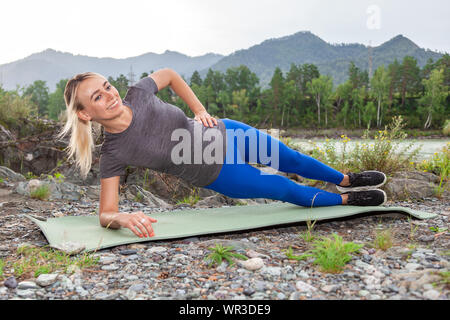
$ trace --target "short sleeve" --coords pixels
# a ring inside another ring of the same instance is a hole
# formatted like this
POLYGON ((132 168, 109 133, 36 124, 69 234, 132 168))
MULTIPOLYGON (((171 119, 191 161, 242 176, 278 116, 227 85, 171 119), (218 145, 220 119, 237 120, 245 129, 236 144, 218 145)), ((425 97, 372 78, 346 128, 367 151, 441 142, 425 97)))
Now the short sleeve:
POLYGON ((158 88, 155 81, 149 76, 148 76, 139 80, 134 86, 145 91, 148 91, 152 93, 152 94, 156 94, 158 92, 158 88))
POLYGON ((108 153, 102 153, 100 157, 99 165, 100 173, 100 178, 102 179, 109 178, 115 176, 121 176, 125 175, 125 172, 126 166, 121 163, 114 157, 108 153))

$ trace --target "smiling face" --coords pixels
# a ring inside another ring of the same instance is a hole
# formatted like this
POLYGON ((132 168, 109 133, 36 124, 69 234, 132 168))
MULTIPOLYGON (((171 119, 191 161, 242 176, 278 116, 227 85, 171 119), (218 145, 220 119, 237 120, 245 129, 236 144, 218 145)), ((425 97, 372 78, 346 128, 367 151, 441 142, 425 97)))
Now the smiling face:
POLYGON ((102 122, 102 120, 110 120, 121 115, 124 109, 119 93, 116 88, 109 83, 106 79, 99 77, 94 77, 86 79, 80 83, 77 93, 79 101, 85 108, 85 109, 78 111, 78 116, 81 120, 102 122))

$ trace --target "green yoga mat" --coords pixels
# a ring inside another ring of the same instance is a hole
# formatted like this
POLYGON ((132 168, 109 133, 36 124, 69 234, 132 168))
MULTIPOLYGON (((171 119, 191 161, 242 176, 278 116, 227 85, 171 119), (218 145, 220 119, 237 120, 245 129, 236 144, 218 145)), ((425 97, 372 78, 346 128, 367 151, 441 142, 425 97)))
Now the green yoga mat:
POLYGON ((100 226, 98 216, 68 216, 48 219, 44 222, 29 215, 25 215, 41 228, 51 247, 59 248, 64 243, 71 243, 80 244, 85 247, 84 251, 88 251, 132 243, 189 237, 193 236, 247 230, 307 221, 336 219, 365 214, 386 214, 394 212, 411 216, 421 219, 433 218, 438 215, 403 207, 396 207, 368 206, 364 207, 343 205, 311 208, 298 206, 288 203, 271 203, 273 204, 238 206, 202 209, 176 210, 168 212, 156 213, 150 215, 159 222, 152 224, 156 235, 151 238, 139 238, 126 228, 116 229, 107 229, 100 226))

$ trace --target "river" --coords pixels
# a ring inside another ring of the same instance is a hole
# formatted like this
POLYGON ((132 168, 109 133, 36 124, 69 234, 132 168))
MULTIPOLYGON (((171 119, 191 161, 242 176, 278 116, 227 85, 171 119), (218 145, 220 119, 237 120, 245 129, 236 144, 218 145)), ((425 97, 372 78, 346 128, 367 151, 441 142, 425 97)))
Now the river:
MULTIPOLYGON (((450 139, 406 139, 398 143, 398 145, 396 148, 397 151, 401 151, 408 145, 412 142, 414 143, 407 153, 411 153, 411 151, 421 147, 421 150, 417 156, 416 161, 427 159, 425 160, 429 160, 435 152, 441 151, 447 143, 450 144, 450 139)), ((314 142, 318 147, 322 147, 325 142, 325 139, 301 139, 295 138, 291 140, 294 144, 302 150, 311 150, 313 147, 311 143, 308 143, 308 141, 314 142)), ((375 139, 351 139, 347 144, 346 149, 347 151, 352 149, 356 142, 369 144, 374 143, 375 139)), ((337 151, 341 151, 343 143, 336 143, 335 146, 337 151)), ((342 141, 341 139, 328 139, 332 142, 337 142, 342 141)))

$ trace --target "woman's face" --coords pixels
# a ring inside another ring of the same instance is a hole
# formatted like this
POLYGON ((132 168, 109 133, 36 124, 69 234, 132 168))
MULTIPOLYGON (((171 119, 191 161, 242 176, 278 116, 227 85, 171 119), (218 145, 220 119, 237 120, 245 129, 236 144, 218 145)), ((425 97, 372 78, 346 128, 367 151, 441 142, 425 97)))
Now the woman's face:
POLYGON ((82 119, 87 121, 91 120, 93 121, 110 120, 119 116, 124 111, 124 107, 118 91, 106 79, 98 77, 95 77, 86 79, 80 83, 78 90, 78 97, 85 109, 78 111, 78 116, 82 119))

